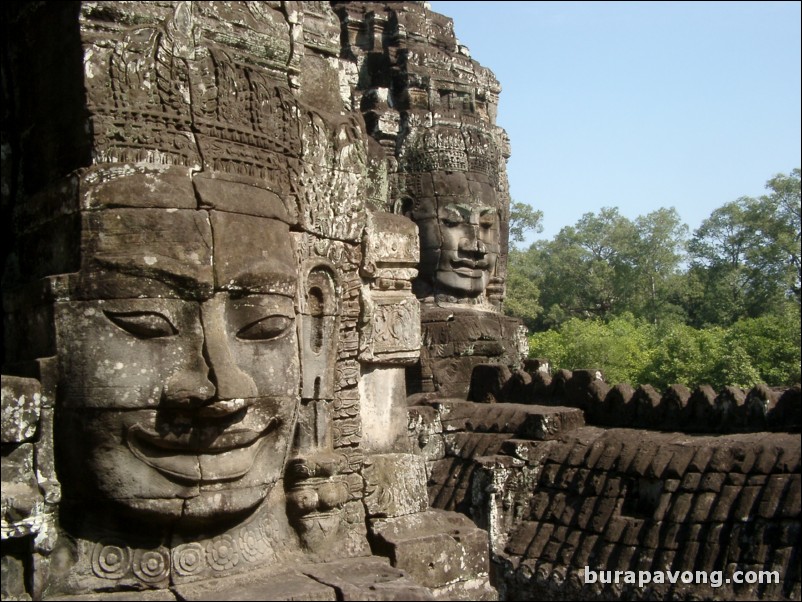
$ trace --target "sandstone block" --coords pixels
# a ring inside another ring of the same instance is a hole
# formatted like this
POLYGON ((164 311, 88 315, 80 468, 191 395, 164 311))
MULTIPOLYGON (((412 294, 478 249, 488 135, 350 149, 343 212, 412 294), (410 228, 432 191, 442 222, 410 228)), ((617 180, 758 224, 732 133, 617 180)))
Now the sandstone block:
POLYGON ((374 519, 370 521, 370 530, 375 549, 390 557, 392 565, 405 571, 415 582, 430 588, 438 588, 455 582, 487 577, 489 569, 489 548, 488 533, 476 527, 472 521, 461 514, 439 510, 428 510, 421 513, 386 519, 374 519))
POLYGON ((424 461, 422 457, 410 454, 378 454, 370 457, 370 463, 366 465, 364 472, 367 493, 365 500, 368 515, 375 517, 395 517, 424 511, 428 506, 428 496, 426 488, 427 479, 424 461))
POLYGON ((18 443, 30 440, 35 436, 37 431, 42 403, 42 397, 40 383, 34 379, 2 375, 2 382, 2 435, 2 443, 18 443))

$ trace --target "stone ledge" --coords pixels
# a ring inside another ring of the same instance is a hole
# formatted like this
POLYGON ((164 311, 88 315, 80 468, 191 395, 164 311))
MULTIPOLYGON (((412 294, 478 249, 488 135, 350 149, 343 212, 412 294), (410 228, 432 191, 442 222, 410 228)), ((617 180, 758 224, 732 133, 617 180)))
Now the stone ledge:
POLYGON ((459 582, 480 579, 487 581, 489 571, 488 544, 488 533, 477 527, 467 516, 454 512, 432 509, 421 513, 388 519, 375 519, 370 521, 371 538, 374 549, 389 556, 394 566, 407 572, 416 582, 431 588, 439 588, 459 582))
POLYGON ((564 432, 584 426, 584 417, 582 411, 576 408, 557 406, 544 406, 517 404, 487 404, 451 399, 441 399, 427 402, 439 411, 443 432, 469 431, 481 433, 504 433, 527 439, 543 440, 555 438, 564 432))

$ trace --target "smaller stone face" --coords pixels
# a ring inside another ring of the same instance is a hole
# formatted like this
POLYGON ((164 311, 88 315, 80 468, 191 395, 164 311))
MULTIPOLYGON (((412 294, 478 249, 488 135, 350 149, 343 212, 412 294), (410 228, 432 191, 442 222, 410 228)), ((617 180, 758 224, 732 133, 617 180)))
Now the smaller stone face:
POLYGON ((482 182, 469 180, 467 174, 459 172, 436 172, 430 174, 436 196, 426 196, 415 199, 411 217, 419 225, 421 244, 421 277, 431 282, 436 291, 460 297, 477 297, 483 293, 495 272, 500 249, 500 233, 499 212, 495 192, 490 185, 482 182))

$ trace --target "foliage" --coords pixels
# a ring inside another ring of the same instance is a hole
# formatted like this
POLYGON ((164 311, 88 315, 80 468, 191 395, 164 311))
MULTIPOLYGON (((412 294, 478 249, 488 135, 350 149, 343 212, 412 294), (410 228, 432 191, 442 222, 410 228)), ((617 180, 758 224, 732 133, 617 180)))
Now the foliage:
POLYGON ((540 291, 538 284, 539 279, 538 272, 538 267, 534 262, 534 257, 518 250, 511 249, 509 255, 507 281, 507 296, 505 300, 505 310, 507 314, 521 319, 529 329, 535 328, 536 324, 534 317, 539 315, 542 309, 539 303, 540 291))
POLYGON ((530 205, 512 200, 510 208, 509 237, 511 245, 508 257, 506 312, 509 315, 520 318, 528 328, 535 328, 534 316, 540 315, 542 309, 539 303, 540 291, 538 283, 539 279, 534 258, 517 249, 514 244, 524 242, 527 232, 538 232, 542 231, 543 212, 534 210, 530 205))
POLYGON ((766 184, 771 193, 758 198, 742 197, 715 210, 694 234, 688 246, 692 259, 689 275, 696 290, 693 303, 689 308, 692 323, 697 325, 712 324, 730 324, 744 316, 754 317, 782 310, 786 300, 794 298, 799 306, 800 297, 800 170, 794 169, 791 176, 777 175, 766 184))
POLYGON ((672 302, 671 292, 674 290, 684 256, 684 249, 688 229, 674 208, 667 209, 663 208, 637 218, 634 224, 635 236, 629 247, 627 259, 630 265, 629 298, 635 313, 655 324, 664 318, 679 313, 672 302))
POLYGON ((793 170, 790 176, 779 174, 770 180, 766 186, 772 193, 761 197, 755 208, 755 220, 759 227, 759 233, 765 241, 755 249, 750 258, 753 265, 767 276, 769 281, 773 280, 784 284, 786 294, 800 304, 800 281, 802 277, 802 266, 800 262, 800 239, 802 232, 802 203, 800 199, 800 168, 793 170))
MULTIPOLYGON (((610 382, 648 383, 664 387, 672 383, 750 386, 761 381, 773 386, 799 382, 802 335, 800 331, 800 244, 802 204, 800 200, 800 169, 795 169, 788 175, 778 174, 766 183, 767 193, 759 198, 743 197, 715 209, 690 238, 675 209, 660 209, 630 221, 614 207, 583 215, 574 226, 563 228, 551 241, 539 241, 526 250, 513 250, 509 255, 507 312, 518 317, 534 332, 530 344, 533 356, 549 358, 555 367, 601 369, 610 382)), ((535 211, 538 226, 543 215, 535 211)))
POLYGON ((573 318, 564 323, 559 329, 533 334, 530 338, 530 357, 548 357, 555 367, 588 368, 599 368, 609 382, 625 382, 636 383, 649 358, 648 344, 650 327, 641 321, 635 319, 630 313, 606 322, 599 319, 584 320, 573 318))
POLYGON ((614 208, 602 208, 597 214, 589 213, 582 216, 575 226, 563 228, 552 241, 537 243, 528 250, 510 255, 510 274, 529 277, 538 287, 543 314, 525 313, 536 308, 517 305, 510 312, 538 330, 558 325, 572 318, 593 318, 606 319, 629 312, 653 322, 682 312, 673 299, 680 265, 683 259, 686 227, 681 222, 675 209, 661 209, 632 221, 624 217, 614 208))
POLYGON ((675 323, 657 331, 650 342, 652 348, 651 361, 639 376, 639 382, 648 383, 661 389, 677 382, 690 386, 702 384, 710 384, 716 387, 734 383, 721 383, 716 375, 718 371, 716 362, 724 353, 725 330, 719 327, 698 330, 685 324, 675 323))
POLYGON ((733 347, 743 349, 763 381, 772 385, 792 384, 800 381, 800 364, 802 364, 802 345, 800 315, 798 308, 788 303, 782 313, 765 315, 755 318, 748 318, 737 321, 729 330, 728 343, 733 347))
POLYGON ((617 209, 603 208, 598 215, 590 213, 583 215, 576 226, 563 228, 552 241, 533 246, 529 252, 535 256, 535 262, 541 266, 541 302, 545 313, 540 320, 540 326, 553 326, 571 318, 605 318, 613 314, 622 298, 621 289, 628 276, 629 266, 626 260, 626 255, 634 235, 632 223, 618 213, 617 209))
POLYGON ((525 239, 527 232, 533 232, 538 233, 542 231, 543 212, 539 210, 535 210, 528 204, 515 201, 512 201, 510 206, 509 227, 509 241, 513 246, 517 243, 522 243, 525 239))
POLYGON ((634 385, 645 383, 661 388, 677 383, 693 386, 706 383, 718 388, 728 385, 749 387, 762 381, 772 386, 789 385, 799 381, 802 356, 799 334, 799 315, 769 315, 758 318, 744 318, 728 328, 717 326, 700 329, 678 322, 656 326, 629 314, 606 321, 598 319, 580 320, 573 317, 556 329, 532 334, 530 338, 530 357, 549 357, 554 368, 582 369, 587 368, 600 369, 609 383, 627 382, 634 385))

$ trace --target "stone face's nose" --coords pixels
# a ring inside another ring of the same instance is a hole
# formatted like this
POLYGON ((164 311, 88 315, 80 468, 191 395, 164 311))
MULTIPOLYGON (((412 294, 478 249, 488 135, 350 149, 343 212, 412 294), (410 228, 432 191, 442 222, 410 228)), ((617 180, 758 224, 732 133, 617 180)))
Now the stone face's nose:
POLYGON ((487 251, 484 244, 477 235, 475 225, 472 229, 471 235, 461 238, 459 244, 459 251, 468 253, 484 255, 487 251))
POLYGON ((167 407, 186 410, 197 410, 202 407, 207 415, 227 414, 247 405, 246 400, 257 396, 257 388, 252 378, 238 367, 232 345, 236 336, 228 331, 225 313, 226 301, 224 296, 219 295, 202 303, 200 309, 201 335, 192 342, 191 360, 167 379, 163 388, 163 402, 167 407))
POLYGON ((203 405, 215 396, 215 385, 207 378, 208 369, 201 356, 194 369, 186 369, 179 371, 168 378, 163 389, 164 402, 169 406, 176 408, 191 409, 203 405))
POLYGON ((204 333, 204 355, 208 365, 209 377, 216 387, 218 398, 222 400, 245 399, 256 397, 258 393, 256 385, 252 378, 238 367, 232 348, 232 344, 235 335, 229 331, 225 317, 226 299, 224 295, 218 294, 201 304, 201 321, 204 333))

